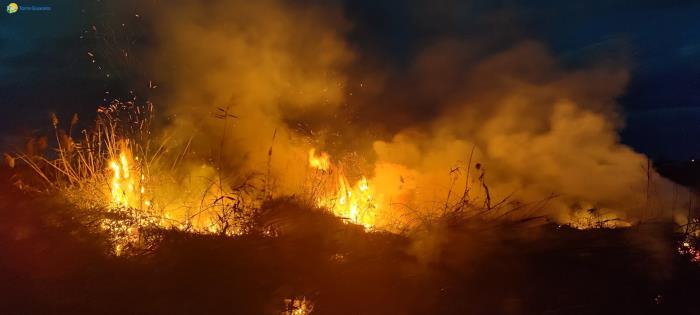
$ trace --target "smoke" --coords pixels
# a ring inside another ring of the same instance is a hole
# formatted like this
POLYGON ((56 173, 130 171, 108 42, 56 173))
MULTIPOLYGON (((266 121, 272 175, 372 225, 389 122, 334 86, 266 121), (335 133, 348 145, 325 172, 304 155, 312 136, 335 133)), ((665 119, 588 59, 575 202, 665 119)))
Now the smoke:
POLYGON ((343 100, 345 77, 342 70, 354 57, 337 31, 347 27, 340 14, 331 8, 293 5, 282 1, 266 0, 262 1, 213 1, 203 5, 191 2, 172 4, 157 16, 156 31, 159 43, 154 66, 156 73, 167 81, 172 92, 167 98, 167 109, 175 118, 169 130, 176 139, 186 139, 195 131, 195 150, 206 152, 224 151, 223 158, 229 170, 264 172, 270 158, 270 168, 282 191, 292 192, 306 172, 306 153, 309 147, 308 140, 301 137, 287 121, 298 115, 329 115, 343 100), (224 120, 214 116, 222 113, 221 108, 231 115, 224 120))
MULTIPOLYGON (((417 57, 414 70, 418 83, 419 98, 434 99, 438 108, 436 118, 417 128, 409 127, 399 131, 390 140, 374 142, 373 148, 378 158, 377 177, 392 177, 386 172, 411 173, 400 179, 410 187, 404 194, 414 195, 418 192, 429 195, 428 202, 435 202, 447 198, 449 190, 464 191, 464 181, 453 185, 450 170, 460 170, 466 178, 466 163, 471 155, 473 165, 480 163, 480 168, 470 170, 472 177, 469 183, 482 200, 487 197, 479 185, 486 183, 494 203, 505 200, 531 202, 555 196, 546 207, 549 213, 563 221, 571 220, 572 211, 594 209, 617 212, 617 216, 633 214, 630 219, 639 219, 642 214, 629 212, 647 207, 647 158, 620 143, 616 131, 619 123, 614 104, 615 97, 622 93, 628 78, 625 67, 608 64, 595 65, 585 69, 566 71, 558 68, 555 60, 540 43, 526 41, 476 61, 464 60, 470 55, 468 45, 453 42, 436 45, 417 57)), ((427 198, 411 196, 408 200, 423 201, 427 198)), ((662 179, 656 181, 661 185, 667 185, 662 179)))
MULTIPOLYGON (((320 5, 310 1, 293 4, 287 1, 266 0, 260 1, 212 1, 202 5, 179 1, 158 12, 155 24, 157 51, 151 65, 168 86, 167 111, 175 117, 166 132, 187 140, 194 133, 194 151, 213 152, 223 149, 227 169, 233 172, 264 172, 269 167, 278 194, 295 194, 307 176, 306 151, 315 146, 339 158, 352 151, 370 164, 364 169, 383 201, 399 206, 382 207, 385 224, 407 209, 433 211, 453 202, 467 190, 472 204, 503 205, 538 204, 536 211, 566 222, 574 219, 578 210, 597 209, 631 221, 649 215, 661 202, 648 196, 667 187, 667 183, 647 169, 646 157, 619 143, 617 131, 622 121, 614 102, 623 92, 629 76, 625 60, 616 56, 574 68, 561 66, 544 44, 523 38, 511 28, 496 37, 509 42, 476 38, 468 40, 432 28, 433 40, 421 42, 415 54, 408 53, 407 64, 399 67, 360 43, 362 32, 352 33, 362 21, 350 21, 339 5, 320 5), (223 108, 233 116, 225 121, 213 117, 223 108), (649 173, 655 182, 649 185, 649 173)), ((496 25, 506 20, 501 12, 486 25, 496 25)), ((438 20, 433 10, 417 21, 438 20)), ((454 16, 442 24, 458 25, 454 16)))

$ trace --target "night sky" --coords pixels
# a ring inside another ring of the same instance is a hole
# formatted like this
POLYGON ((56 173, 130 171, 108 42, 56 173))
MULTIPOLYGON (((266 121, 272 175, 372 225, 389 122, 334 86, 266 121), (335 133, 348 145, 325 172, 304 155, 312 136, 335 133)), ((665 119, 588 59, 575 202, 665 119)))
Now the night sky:
MULTIPOLYGON (((347 36, 355 48, 380 55, 400 66, 408 61, 419 47, 437 36, 447 35, 466 40, 473 36, 484 36, 530 38, 544 42, 562 64, 574 66, 582 61, 622 54, 631 66, 631 81, 626 92, 619 100, 626 123, 621 133, 622 141, 656 159, 687 159, 700 155, 700 141, 695 140, 700 132, 700 5, 689 1, 529 1, 525 4, 509 1, 457 1, 348 0, 340 2, 349 21, 356 27, 347 36)), ((146 28, 148 16, 140 16, 145 22, 135 20, 133 11, 126 14, 112 12, 102 1, 19 1, 19 5, 41 5, 53 7, 51 12, 21 12, 11 15, 3 11, 0 18, 0 104, 4 109, 0 119, 0 131, 4 148, 35 129, 47 126, 48 112, 56 112, 68 116, 74 112, 89 114, 106 98, 123 97, 136 76, 141 81, 148 74, 126 75, 119 70, 119 63, 102 63, 102 70, 92 63, 88 53, 103 43, 86 33, 93 25, 111 24, 116 32, 138 32, 138 28, 146 28), (122 21, 127 26, 121 31, 116 21, 122 21), (113 93, 106 97, 105 90, 113 93)), ((145 41, 134 40, 131 44, 137 47, 145 41)), ((167 5, 156 1, 148 1, 155 5, 167 5)))

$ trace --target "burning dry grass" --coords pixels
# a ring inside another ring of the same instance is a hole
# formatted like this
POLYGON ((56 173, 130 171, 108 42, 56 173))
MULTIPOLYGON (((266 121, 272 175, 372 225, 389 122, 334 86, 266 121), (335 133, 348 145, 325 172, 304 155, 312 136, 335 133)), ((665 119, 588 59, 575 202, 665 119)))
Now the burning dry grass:
POLYGON ((696 263, 700 263, 700 219, 695 218, 690 220, 685 226, 681 227, 683 238, 679 242, 678 248, 678 252, 682 255, 686 257, 691 261, 696 263))
MULTIPOLYGON (((7 157, 17 169, 28 168, 34 176, 17 176, 16 185, 25 190, 57 192, 82 211, 89 211, 96 219, 90 220, 111 237, 116 255, 149 247, 152 240, 148 231, 160 229, 172 229, 201 234, 241 235, 246 234, 275 235, 275 230, 259 224, 264 202, 284 195, 275 195, 273 174, 262 172, 239 176, 225 166, 228 121, 238 118, 221 108, 214 116, 222 121, 223 128, 219 147, 204 155, 191 152, 190 145, 195 140, 193 136, 182 145, 171 145, 169 136, 156 142, 150 131, 154 116, 152 103, 141 105, 116 101, 98 109, 94 128, 79 131, 80 138, 72 138, 79 120, 75 114, 65 129, 54 114, 51 120, 56 147, 48 151, 48 141, 44 138, 30 141, 23 152, 7 157)), ((502 220, 525 221, 534 219, 544 222, 548 219, 540 215, 554 196, 534 203, 522 203, 507 197, 497 200, 492 198, 482 164, 472 161, 474 147, 465 163, 450 170, 451 183, 443 199, 424 206, 389 199, 384 195, 391 184, 384 183, 381 175, 370 180, 361 175, 354 184, 346 177, 344 163, 332 160, 330 154, 311 148, 308 153, 308 175, 301 194, 293 198, 310 206, 328 210, 345 222, 362 226, 367 230, 379 230, 404 233, 447 219, 479 218, 498 221, 502 220)), ((577 228, 612 228, 630 225, 610 214, 605 214, 594 208, 575 211, 569 224, 577 228)), ((267 157, 272 159, 272 146, 267 157)))
POLYGON ((313 303, 309 301, 302 297, 303 298, 298 298, 286 299, 284 300, 285 304, 285 310, 281 315, 307 315, 312 313, 313 309, 313 303))
POLYGON ((71 204, 2 193, 0 197, 0 244, 7 255, 0 265, 0 277, 14 281, 0 283, 1 306, 9 312, 66 314, 87 313, 117 314, 127 312, 184 314, 199 313, 290 314, 352 314, 533 314, 552 313, 581 314, 617 314, 621 313, 692 314, 699 276, 696 267, 674 257, 673 238, 667 227, 651 225, 627 229, 605 229, 581 230, 522 222, 485 220, 481 218, 446 218, 407 236, 384 233, 368 233, 360 226, 347 224, 330 213, 314 210, 290 198, 271 201, 263 205, 258 224, 277 236, 245 234, 235 238, 173 230, 159 230, 160 245, 145 255, 133 255, 125 259, 101 255, 108 240, 71 219, 76 210, 71 204))
POLYGON ((152 139, 150 128, 153 118, 153 106, 149 103, 142 105, 114 101, 109 105, 98 109, 96 123, 92 129, 81 130, 81 138, 73 138, 78 120, 76 114, 67 128, 61 128, 58 118, 53 114, 51 121, 56 147, 47 152, 48 144, 45 138, 29 141, 26 150, 8 158, 12 160, 12 166, 19 170, 26 168, 32 170, 31 174, 17 174, 16 186, 26 190, 57 192, 81 210, 88 210, 101 217, 98 226, 112 236, 116 255, 143 241, 142 231, 155 228, 166 229, 172 228, 197 233, 240 234, 247 231, 249 218, 261 196, 251 177, 239 178, 226 178, 212 165, 190 158, 189 144, 177 151, 170 149, 167 137, 157 143, 152 139), (179 169, 184 163, 201 163, 197 172, 183 172, 179 169))
POLYGON ((621 123, 614 102, 623 91, 629 75, 624 62, 588 62, 577 65, 565 64, 542 43, 516 38, 494 46, 490 39, 441 37, 419 44, 400 65, 352 45, 353 29, 340 6, 312 2, 266 1, 211 1, 205 10, 199 3, 184 0, 166 8, 139 3, 138 9, 153 20, 150 36, 161 45, 145 48, 144 65, 169 91, 156 96, 164 99, 164 114, 176 118, 158 130, 173 137, 167 148, 184 154, 169 152, 169 160, 177 161, 176 176, 150 175, 146 188, 158 186, 158 191, 170 191, 165 199, 149 195, 147 201, 172 210, 164 214, 187 225, 217 233, 236 234, 246 228, 226 226, 227 218, 241 212, 236 207, 255 209, 263 199, 291 194, 313 205, 328 208, 350 222, 399 232, 455 211, 490 216, 548 216, 582 228, 623 226, 650 217, 668 217, 663 198, 668 183, 654 174, 643 155, 620 143, 617 131, 621 123), (197 199, 222 211, 222 216, 198 215, 199 222, 188 222, 187 211, 197 213, 205 208, 197 199), (201 198, 199 190, 178 189, 187 186, 212 187, 210 197, 201 198), (364 165, 345 162, 346 157, 355 155, 364 165), (151 183, 172 177, 174 185, 151 183), (229 187, 247 187, 244 193, 231 191, 229 187), (227 194, 236 200, 216 198, 227 194), (212 111, 221 119, 211 119, 212 111))
MULTIPOLYGON (((143 305, 147 312, 221 312, 307 314, 587 313, 644 311, 664 294, 669 252, 677 252, 697 261, 697 222, 690 221, 677 249, 671 235, 648 238, 635 227, 623 230, 655 207, 667 218, 662 199, 654 200, 653 171, 645 157, 618 142, 616 116, 610 103, 622 92, 628 75, 626 69, 604 65, 570 72, 562 69, 541 44, 525 41, 486 57, 470 43, 442 41, 418 54, 408 72, 378 74, 358 66, 356 76, 370 82, 357 84, 348 77, 356 55, 343 38, 341 12, 272 0, 234 3, 215 1, 205 9, 197 3, 158 7, 157 38, 166 54, 154 54, 155 66, 173 89, 167 114, 177 117, 153 135, 154 109, 151 103, 114 102, 98 110, 95 125, 80 132, 77 114, 67 124, 52 116, 50 137, 31 139, 23 150, 4 158, 19 172, 14 181, 21 190, 59 195, 70 204, 62 215, 90 228, 85 235, 104 235, 110 253, 131 258, 80 278, 82 289, 95 278, 117 292, 98 292, 90 310, 124 310, 127 305, 143 305), (325 127, 346 119, 342 103, 357 101, 358 117, 343 128, 325 127), (354 143, 343 141, 377 127, 387 131, 354 143), (371 161, 364 168, 342 158, 348 150, 371 161), (431 117, 423 117, 421 108, 421 101, 431 105, 431 117), (399 123, 376 124, 388 114, 399 123), (117 293, 127 296, 128 301, 111 301, 117 293), (152 295, 165 287, 167 298, 152 295), (335 144, 329 133, 343 134, 335 144), (630 296, 643 302, 628 306, 630 296), (346 97, 357 91, 360 99, 346 97), (112 279, 116 273, 127 280, 112 279), (409 77, 405 82, 391 77, 409 77), (548 224, 553 216, 559 224, 548 224)), ((4 240, 27 237, 25 232, 4 227, 4 240)), ((48 306, 62 303, 61 295, 48 306)))
MULTIPOLYGON (((227 168, 224 153, 228 135, 227 127, 235 116, 222 108, 214 117, 222 120, 223 128, 219 147, 206 154, 197 154, 190 150, 191 137, 184 146, 171 145, 167 136, 156 142, 150 131, 154 116, 152 103, 140 104, 116 101, 105 107, 99 107, 94 127, 80 131, 81 138, 73 138, 78 121, 76 114, 65 129, 61 127, 61 123, 54 114, 51 118, 51 125, 56 141, 48 141, 44 138, 29 141, 26 149, 6 158, 17 171, 15 185, 26 191, 56 193, 76 207, 79 212, 89 213, 88 225, 96 227, 110 236, 114 254, 137 253, 152 246, 153 230, 170 229, 200 234, 242 235, 247 234, 276 235, 276 230, 260 224, 265 202, 273 198, 274 180, 268 171, 265 177, 258 174, 237 175, 227 168), (54 143, 55 147, 49 149, 49 143, 54 143)), ((391 207, 382 203, 381 195, 376 195, 372 183, 364 176, 353 186, 345 175, 343 163, 332 163, 329 153, 321 152, 318 156, 312 148, 308 157, 309 168, 302 195, 293 198, 310 206, 327 210, 349 223, 362 226, 367 230, 387 230, 391 207)), ((407 223, 401 220, 400 227, 405 228, 407 223)), ((268 156, 272 159, 272 147, 268 156)))
MULTIPOLYGON (((381 185, 381 179, 360 176, 354 186, 345 174, 345 164, 320 151, 310 150, 307 156, 309 173, 302 196, 283 196, 272 194, 272 179, 257 175, 234 177, 224 172, 223 156, 213 152, 204 157, 189 152, 188 145, 178 151, 165 140, 153 145, 148 128, 154 107, 115 102, 99 111, 95 130, 82 132, 82 141, 70 138, 75 121, 63 132, 57 119, 51 121, 58 148, 43 154, 33 148, 14 156, 15 188, 40 194, 42 200, 59 194, 65 203, 51 204, 45 209, 62 209, 50 219, 27 224, 0 224, 0 239, 31 248, 46 224, 61 232, 62 245, 97 236, 74 252, 49 254, 58 256, 87 255, 67 261, 84 259, 97 265, 78 278, 75 270, 61 270, 51 281, 77 290, 57 293, 34 310, 64 310, 65 301, 92 309, 124 310, 124 304, 110 301, 116 293, 149 312, 191 313, 195 311, 259 313, 293 315, 324 314, 437 314, 494 313, 513 314, 554 313, 594 314, 649 310, 674 311, 688 308, 686 282, 699 277, 687 262, 698 262, 697 221, 691 221, 681 239, 671 225, 629 225, 594 208, 577 207, 576 218, 567 225, 554 224, 542 214, 550 199, 527 204, 506 198, 492 199, 483 166, 470 160, 449 172, 453 185, 441 202, 422 209, 385 201, 374 185, 381 185), (83 289, 96 284, 111 289, 85 293, 83 289), (113 260, 101 254, 106 247, 110 253, 129 258, 113 260), (24 167, 31 170, 31 175, 21 174, 24 167), (193 174, 191 164, 203 172, 193 174), (114 273, 125 280, 112 280, 114 273), (185 301, 180 307, 173 299, 185 301), (167 297, 153 293, 164 291, 167 297)), ((27 288, 28 294, 17 294, 19 302, 39 293, 27 288)), ((2 216, 11 216, 14 210, 6 206, 2 216)), ((32 148, 50 145, 34 140, 32 148)), ((13 269, 22 263, 12 262, 13 269)))
POLYGON ((380 211, 381 201, 377 197, 373 188, 364 176, 354 185, 351 185, 343 172, 342 166, 338 166, 331 164, 329 153, 323 152, 317 157, 314 149, 309 150, 309 165, 313 170, 312 179, 311 195, 315 197, 315 202, 318 207, 327 209, 335 214, 351 223, 362 225, 367 229, 375 228, 377 221, 376 217, 380 211))

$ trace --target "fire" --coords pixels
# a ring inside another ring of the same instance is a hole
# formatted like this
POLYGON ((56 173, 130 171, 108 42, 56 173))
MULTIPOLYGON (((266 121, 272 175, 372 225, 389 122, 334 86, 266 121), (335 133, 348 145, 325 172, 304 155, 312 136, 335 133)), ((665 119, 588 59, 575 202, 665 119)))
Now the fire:
POLYGON ((134 165, 134 160, 131 152, 125 142, 121 142, 118 156, 110 160, 108 164, 112 175, 110 188, 111 190, 111 202, 118 207, 133 207, 142 208, 143 205, 150 207, 150 201, 144 199, 145 188, 144 185, 145 175, 138 176, 140 172, 134 165), (135 178, 140 180, 136 181, 135 178))
POLYGON ((285 309, 282 313, 284 315, 307 315, 312 313, 314 307, 313 303, 305 298, 297 299, 299 298, 294 298, 290 299, 284 299, 285 309))
POLYGON ((700 249, 694 246, 692 242, 688 240, 686 240, 682 242, 681 246, 678 247, 678 251, 681 255, 685 255, 689 257, 691 261, 696 263, 700 263, 700 249))
POLYGON ((612 211, 609 210, 605 211, 591 206, 586 209, 580 209, 573 212, 568 220, 568 224, 567 225, 576 229, 583 230, 598 228, 605 228, 609 229, 629 227, 633 224, 620 218, 612 211))
POLYGON ((324 152, 323 152, 318 156, 316 156, 315 151, 313 148, 309 150, 309 165, 314 168, 320 170, 327 171, 330 167, 330 158, 328 154, 324 152))
MULTIPOLYGON (((328 209, 337 216, 345 219, 349 222, 361 225, 368 229, 374 228, 376 221, 376 214, 380 203, 373 192, 373 188, 368 180, 364 176, 352 186, 340 167, 336 167, 337 177, 337 185, 332 188, 330 192, 322 192, 320 197, 318 197, 316 202, 317 206, 328 209)), ((326 171, 330 170, 332 166, 329 155, 323 151, 320 156, 315 156, 315 148, 309 151, 309 166, 318 170, 326 171)))

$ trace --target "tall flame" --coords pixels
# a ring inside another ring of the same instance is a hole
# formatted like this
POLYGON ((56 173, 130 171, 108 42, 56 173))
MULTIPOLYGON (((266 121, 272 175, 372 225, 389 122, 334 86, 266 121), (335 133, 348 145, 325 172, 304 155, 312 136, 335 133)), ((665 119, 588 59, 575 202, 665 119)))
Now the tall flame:
MULTIPOLYGON (((337 184, 334 191, 323 192, 317 199, 317 206, 327 208, 337 216, 345 219, 352 223, 361 225, 368 229, 375 227, 377 210, 379 207, 379 201, 374 195, 369 181, 363 176, 353 187, 349 182, 340 168, 335 168, 337 175, 337 184)), ((323 152, 317 157, 314 149, 309 150, 309 166, 318 170, 327 171, 331 169, 330 157, 327 153, 323 152)))
POLYGON ((133 160, 131 152, 125 142, 121 142, 118 156, 109 161, 109 168, 112 172, 111 187, 111 199, 112 203, 119 207, 135 207, 142 208, 142 202, 148 207, 151 203, 143 198, 145 191, 144 182, 145 178, 143 175, 139 176, 139 170, 133 166, 133 160), (137 182, 135 179, 141 179, 137 182))

